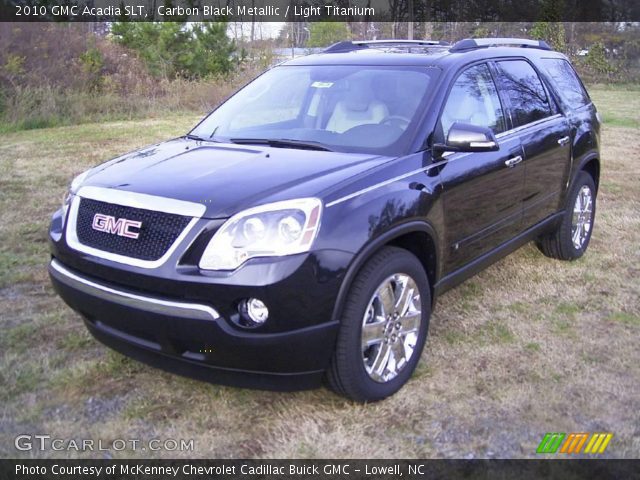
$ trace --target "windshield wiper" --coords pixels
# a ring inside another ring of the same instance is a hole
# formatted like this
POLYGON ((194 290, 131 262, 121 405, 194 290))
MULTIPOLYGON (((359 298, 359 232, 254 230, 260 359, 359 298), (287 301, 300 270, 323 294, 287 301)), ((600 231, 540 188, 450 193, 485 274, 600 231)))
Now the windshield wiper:
POLYGON ((185 138, 192 140, 207 142, 220 143, 218 140, 215 140, 211 138, 203 138, 203 137, 191 134, 184 135, 184 137, 185 138))
POLYGON ((249 138, 231 138, 230 141, 237 144, 245 144, 266 145, 277 148, 292 148, 323 151, 331 151, 331 149, 320 143, 309 141, 302 141, 290 139, 271 139, 249 138))
POLYGON ((191 140, 202 141, 206 141, 205 139, 199 136, 191 134, 183 135, 185 136, 183 137, 191 140))

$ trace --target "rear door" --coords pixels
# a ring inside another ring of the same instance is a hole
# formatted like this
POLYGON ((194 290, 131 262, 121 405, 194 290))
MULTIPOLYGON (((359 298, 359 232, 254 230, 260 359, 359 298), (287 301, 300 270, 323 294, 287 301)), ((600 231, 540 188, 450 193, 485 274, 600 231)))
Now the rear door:
MULTIPOLYGON (((449 273, 487 252, 509 239, 520 229, 522 213, 522 195, 524 183, 524 168, 520 161, 523 154, 518 135, 506 135, 499 139, 499 151, 494 152, 445 154, 444 161, 440 174, 443 185, 444 220, 447 248, 444 264, 445 271, 449 273)), ((503 134, 509 127, 489 66, 485 63, 469 67, 460 74, 454 82, 446 100, 438 125, 439 135, 445 139, 452 124, 458 122, 491 128, 496 135, 503 134)))
POLYGON ((525 183, 523 193, 523 229, 531 227, 559 210, 563 192, 566 186, 570 169, 571 149, 571 138, 570 125, 566 118, 561 114, 533 66, 525 59, 512 59, 495 62, 498 87, 504 102, 507 106, 513 129, 511 133, 517 134, 524 151, 524 163, 525 183))

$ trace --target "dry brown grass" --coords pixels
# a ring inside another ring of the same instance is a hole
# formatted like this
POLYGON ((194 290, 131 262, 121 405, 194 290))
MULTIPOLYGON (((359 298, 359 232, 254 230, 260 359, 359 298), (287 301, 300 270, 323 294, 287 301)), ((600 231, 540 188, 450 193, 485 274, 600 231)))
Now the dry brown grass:
MULTIPOLYGON (((574 264, 547 260, 530 244, 439 299, 432 321, 430 338, 415 376, 399 394, 379 404, 356 405, 323 390, 286 394, 228 388, 196 382, 170 375, 119 356, 91 339, 77 317, 53 294, 46 275, 48 215, 56 209, 67 181, 84 168, 123 151, 183 132, 198 119, 194 116, 96 124, 5 134, 0 141, 0 378, 0 456, 17 456, 12 443, 18 433, 48 433, 54 436, 110 440, 116 438, 195 438, 195 452, 165 452, 164 456, 233 457, 532 457, 545 431, 614 432, 606 457, 640 458, 640 214, 640 146, 637 129, 613 124, 604 128, 603 169, 595 232, 588 255, 574 264)), ((623 119, 637 119, 640 99, 634 92, 596 91, 594 96, 606 118, 623 115, 616 105, 626 105, 623 119)), ((164 454, 130 450, 122 452, 94 453, 86 456, 139 457, 164 454)), ((47 452, 37 456, 66 456, 47 452)))
POLYGON ((241 86, 262 72, 268 66, 265 61, 249 61, 239 64, 230 74, 190 80, 170 77, 157 78, 149 74, 143 60, 134 52, 103 36, 90 34, 86 24, 30 23, 4 23, 0 24, 0 133, 83 123, 165 116, 177 112, 197 112, 201 114, 209 111, 241 86))
POLYGON ((155 80, 152 86, 144 85, 125 93, 106 89, 100 92, 69 90, 51 85, 19 87, 8 92, 5 98, 0 98, 3 103, 0 107, 0 133, 93 122, 111 122, 115 120, 127 120, 152 117, 162 118, 180 111, 183 115, 193 111, 203 116, 262 71, 256 67, 247 67, 227 77, 212 78, 200 80, 155 80))

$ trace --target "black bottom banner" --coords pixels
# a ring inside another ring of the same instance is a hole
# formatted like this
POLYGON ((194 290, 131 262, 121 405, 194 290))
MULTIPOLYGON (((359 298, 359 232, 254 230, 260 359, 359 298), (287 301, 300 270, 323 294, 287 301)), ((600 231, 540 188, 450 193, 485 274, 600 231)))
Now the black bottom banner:
POLYGON ((252 480, 265 479, 382 479, 467 479, 482 480, 551 478, 568 480, 596 478, 601 480, 616 479, 640 479, 640 460, 592 460, 588 459, 556 460, 541 459, 527 460, 305 460, 68 460, 16 460, 2 459, 0 463, 0 478, 25 480, 42 479, 76 480, 81 479, 111 480, 122 479, 173 479, 206 480, 227 478, 252 480))

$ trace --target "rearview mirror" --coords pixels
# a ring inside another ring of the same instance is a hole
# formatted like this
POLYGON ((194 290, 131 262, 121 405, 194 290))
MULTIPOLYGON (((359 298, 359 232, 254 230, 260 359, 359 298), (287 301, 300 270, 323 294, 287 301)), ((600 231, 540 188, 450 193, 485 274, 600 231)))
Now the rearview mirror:
POLYGON ((493 132, 490 128, 456 122, 450 128, 445 144, 435 144, 434 149, 442 151, 463 152, 481 152, 496 151, 500 149, 496 138, 493 132))

